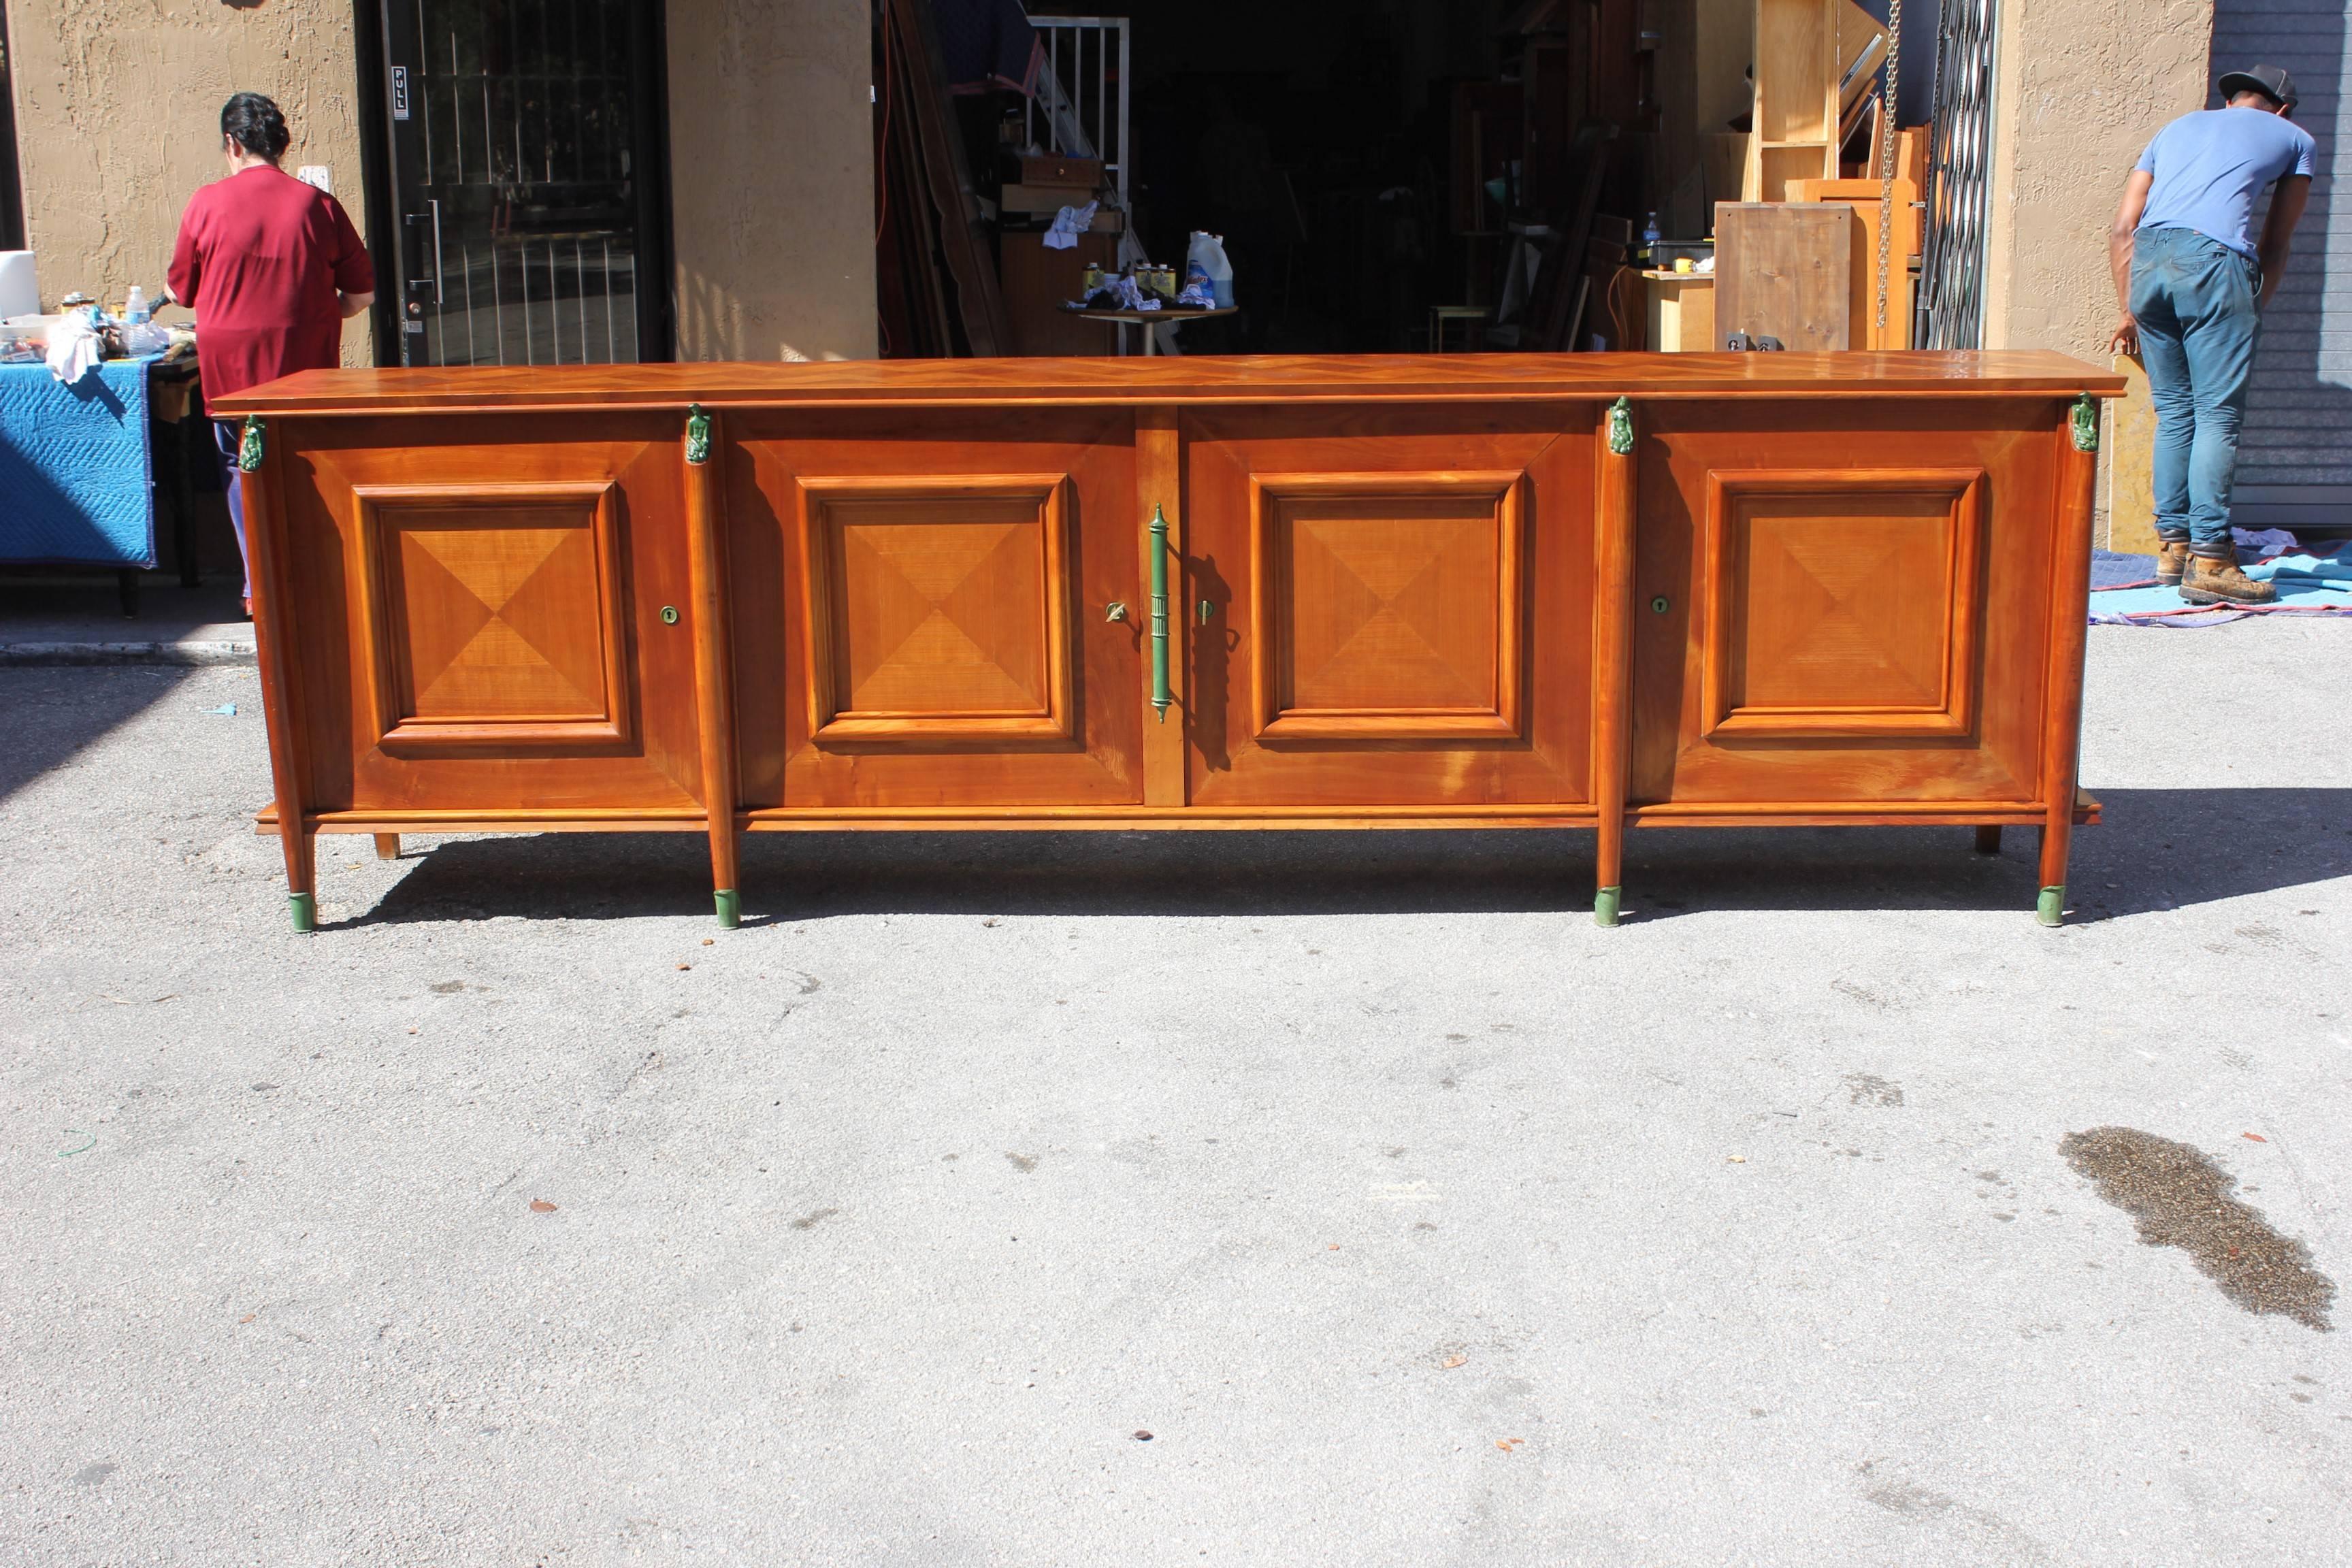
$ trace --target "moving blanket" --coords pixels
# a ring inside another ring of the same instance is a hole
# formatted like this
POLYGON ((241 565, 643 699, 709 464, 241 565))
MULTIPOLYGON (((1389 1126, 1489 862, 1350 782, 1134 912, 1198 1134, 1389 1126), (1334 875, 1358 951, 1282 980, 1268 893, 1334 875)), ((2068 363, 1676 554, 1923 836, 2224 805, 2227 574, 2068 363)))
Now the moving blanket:
POLYGON ((2325 554, 2298 550, 2272 555, 2257 562, 2242 562, 2248 577, 2273 582, 2278 596, 2273 604, 2262 606, 2192 605, 2182 600, 2177 589, 2153 585, 2154 557, 2112 555, 2095 562, 2089 618, 2093 624, 2184 626, 2220 625, 2252 615, 2279 614, 2352 615, 2352 544, 2338 544, 2325 554), (2105 579, 2122 579, 2108 587, 2105 579))
POLYGON ((92 563, 111 567, 152 567, 155 562, 147 379, 151 357, 107 362, 71 387, 59 384, 43 363, 0 365, 0 563, 92 563))

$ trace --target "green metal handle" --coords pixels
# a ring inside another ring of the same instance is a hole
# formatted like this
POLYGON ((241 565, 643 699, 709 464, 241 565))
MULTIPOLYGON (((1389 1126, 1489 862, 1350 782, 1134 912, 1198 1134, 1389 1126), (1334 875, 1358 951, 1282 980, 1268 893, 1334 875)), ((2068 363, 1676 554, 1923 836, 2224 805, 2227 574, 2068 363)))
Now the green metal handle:
POLYGON ((1170 679, 1170 637, 1167 546, 1169 527, 1161 509, 1157 505, 1149 531, 1151 541, 1150 580, 1151 604, 1152 689, 1151 703, 1159 721, 1163 723, 1172 701, 1170 679))
POLYGON ((691 465, 699 466, 708 462, 710 455, 712 426, 710 416, 698 404, 690 405, 686 426, 685 460, 691 465))
POLYGON ((236 462, 236 466, 241 472, 257 472, 263 467, 265 447, 264 423, 259 415, 248 415, 243 428, 236 462))

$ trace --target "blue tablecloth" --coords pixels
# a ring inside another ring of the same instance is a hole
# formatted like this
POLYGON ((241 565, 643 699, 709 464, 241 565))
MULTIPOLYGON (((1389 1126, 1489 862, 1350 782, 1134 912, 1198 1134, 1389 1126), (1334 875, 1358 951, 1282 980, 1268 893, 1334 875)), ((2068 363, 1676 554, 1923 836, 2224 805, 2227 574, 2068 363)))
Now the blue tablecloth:
POLYGON ((156 560, 148 409, 148 374, 152 357, 107 362, 71 388, 59 384, 42 363, 0 365, 0 562, 92 563, 113 567, 152 567, 156 560))

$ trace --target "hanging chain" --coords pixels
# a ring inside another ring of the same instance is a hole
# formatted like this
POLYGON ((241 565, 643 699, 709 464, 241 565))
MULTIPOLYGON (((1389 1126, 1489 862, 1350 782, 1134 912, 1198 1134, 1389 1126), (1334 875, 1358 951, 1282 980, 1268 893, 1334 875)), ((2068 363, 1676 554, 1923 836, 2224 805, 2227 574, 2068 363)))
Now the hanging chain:
POLYGON ((1899 128, 1897 112, 1902 11, 1903 0, 1889 0, 1888 52, 1881 109, 1881 208, 1877 254, 1876 324, 1877 334, 1883 342, 1887 325, 1889 296, 1895 176, 1899 128))

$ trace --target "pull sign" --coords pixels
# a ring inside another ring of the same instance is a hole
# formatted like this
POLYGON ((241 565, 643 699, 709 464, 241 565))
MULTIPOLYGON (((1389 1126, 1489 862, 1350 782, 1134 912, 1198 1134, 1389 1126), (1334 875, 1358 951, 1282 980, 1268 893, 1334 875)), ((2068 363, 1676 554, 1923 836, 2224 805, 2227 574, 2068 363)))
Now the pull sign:
POLYGON ((410 110, 407 72, 404 67, 395 66, 391 68, 392 115, 394 121, 404 121, 410 120, 410 110))

